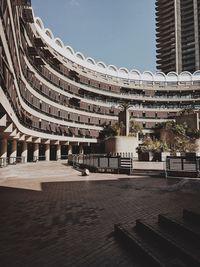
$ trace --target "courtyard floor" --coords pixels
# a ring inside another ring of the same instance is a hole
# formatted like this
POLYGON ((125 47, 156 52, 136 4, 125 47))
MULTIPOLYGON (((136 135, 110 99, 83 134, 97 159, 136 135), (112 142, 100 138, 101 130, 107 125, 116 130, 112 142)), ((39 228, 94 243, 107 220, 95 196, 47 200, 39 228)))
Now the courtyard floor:
POLYGON ((114 223, 121 223, 134 225, 136 218, 154 218, 160 213, 172 212, 180 213, 183 208, 195 208, 200 210, 199 196, 200 187, 198 182, 180 182, 173 180, 168 181, 164 179, 141 176, 133 176, 109 174, 91 174, 87 177, 83 177, 77 172, 63 162, 43 162, 12 166, 0 170, 0 266, 5 267, 86 267, 107 266, 111 267, 122 266, 141 266, 121 246, 115 239, 113 235, 114 223))

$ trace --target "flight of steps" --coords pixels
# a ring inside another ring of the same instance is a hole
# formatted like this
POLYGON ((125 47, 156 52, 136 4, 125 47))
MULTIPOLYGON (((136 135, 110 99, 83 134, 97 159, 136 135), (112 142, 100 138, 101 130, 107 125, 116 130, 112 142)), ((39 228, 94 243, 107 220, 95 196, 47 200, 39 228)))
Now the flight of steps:
POLYGON ((118 224, 114 226, 115 237, 122 245, 126 249, 138 259, 141 261, 141 266, 156 267, 200 267, 200 214, 195 211, 184 209, 181 215, 162 214, 158 215, 158 220, 136 220, 136 225, 133 227, 118 224))

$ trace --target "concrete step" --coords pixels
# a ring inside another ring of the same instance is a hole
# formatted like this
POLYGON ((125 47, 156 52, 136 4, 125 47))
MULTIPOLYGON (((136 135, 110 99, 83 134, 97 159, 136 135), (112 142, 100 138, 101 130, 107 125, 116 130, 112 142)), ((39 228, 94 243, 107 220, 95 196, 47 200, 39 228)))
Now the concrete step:
MULTIPOLYGON (((132 253, 137 257, 139 257, 144 264, 145 266, 164 267, 169 266, 171 265, 167 265, 166 256, 164 259, 163 255, 162 255, 158 253, 153 249, 152 244, 151 245, 144 241, 137 233, 130 229, 121 225, 115 225, 114 229, 115 233, 115 237, 128 249, 130 250, 130 253, 132 253)), ((184 267, 187 265, 183 265, 184 267)))
POLYGON ((197 255, 199 250, 196 250, 189 245, 185 242, 183 244, 183 240, 177 239, 180 237, 178 236, 170 233, 163 228, 159 227, 159 224, 154 222, 154 223, 141 220, 137 220, 136 223, 136 228, 137 232, 149 239, 155 240, 159 243, 162 248, 176 254, 178 258, 179 258, 187 265, 185 266, 195 267, 200 266, 200 259, 197 255))
POLYGON ((193 210, 183 209, 183 219, 186 221, 188 221, 200 227, 200 212, 193 210))
POLYGON ((192 246, 197 245, 195 246, 200 247, 200 230, 196 228, 189 224, 184 223, 184 221, 180 218, 174 218, 174 215, 166 214, 159 214, 158 218, 158 222, 160 226, 160 227, 164 227, 166 230, 166 228, 173 234, 180 235, 178 236, 182 237, 192 246))

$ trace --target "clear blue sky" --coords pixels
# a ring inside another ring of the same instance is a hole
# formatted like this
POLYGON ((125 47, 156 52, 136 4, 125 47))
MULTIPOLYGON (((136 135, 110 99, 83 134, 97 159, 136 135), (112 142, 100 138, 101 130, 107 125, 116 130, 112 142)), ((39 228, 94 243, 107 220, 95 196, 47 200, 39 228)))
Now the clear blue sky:
POLYGON ((155 0, 56 0, 32 0, 35 15, 41 17, 46 27, 51 29, 55 37, 61 38, 65 45, 69 45, 73 47, 75 51, 81 52, 86 56, 92 57, 97 61, 101 60, 108 64, 113 64, 119 67, 127 67, 129 70, 135 68, 141 71, 147 70, 156 71, 155 62, 155 0))

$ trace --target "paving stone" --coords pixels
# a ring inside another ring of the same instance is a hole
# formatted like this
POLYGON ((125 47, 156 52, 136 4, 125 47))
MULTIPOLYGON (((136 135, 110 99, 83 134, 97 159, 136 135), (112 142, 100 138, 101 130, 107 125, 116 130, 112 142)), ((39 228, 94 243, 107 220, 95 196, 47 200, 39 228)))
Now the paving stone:
MULTIPOLYGON (((151 178, 118 179, 98 181, 92 180, 71 181, 69 176, 66 182, 57 180, 55 176, 55 180, 47 181, 46 178, 40 179, 41 187, 41 192, 34 188, 30 189, 33 184, 33 179, 23 181, 27 188, 23 189, 23 182, 18 177, 15 181, 15 185, 20 180, 20 188, 9 188, 10 182, 9 180, 7 186, 5 180, 0 190, 0 265, 3 267, 71 267, 86 267, 111 266, 130 267, 130 266, 141 267, 140 263, 130 256, 116 241, 113 236, 113 227, 115 223, 124 223, 130 225, 134 225, 136 219, 140 218, 143 219, 156 217, 159 213, 174 212, 178 212, 185 208, 200 208, 199 197, 199 192, 191 189, 175 191, 166 189, 171 185, 165 179, 151 178)), ((12 187, 14 184, 14 180, 12 180, 12 187)))

